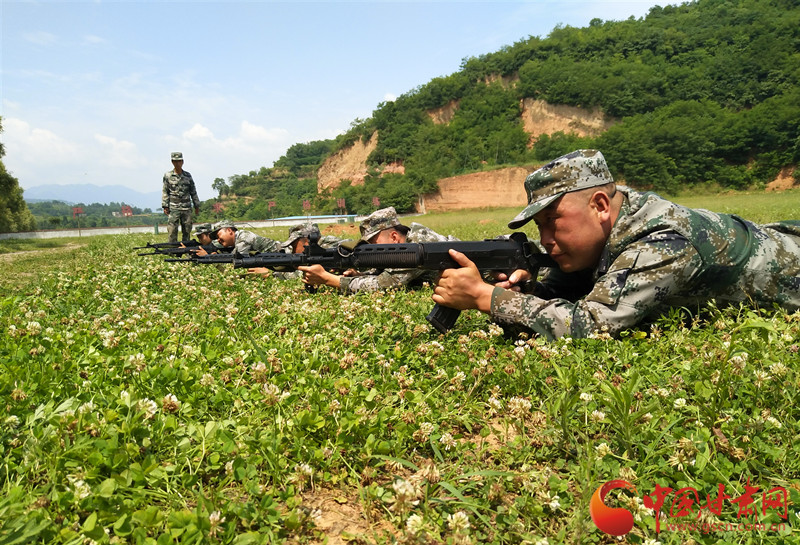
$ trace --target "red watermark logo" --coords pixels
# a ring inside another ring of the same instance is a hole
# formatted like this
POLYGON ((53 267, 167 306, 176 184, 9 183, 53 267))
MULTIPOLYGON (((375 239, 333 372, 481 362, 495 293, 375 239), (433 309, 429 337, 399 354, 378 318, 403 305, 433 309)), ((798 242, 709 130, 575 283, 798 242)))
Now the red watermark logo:
POLYGON ((605 533, 615 536, 622 536, 627 534, 633 528, 634 522, 634 517, 632 513, 626 509, 620 507, 614 508, 607 506, 604 502, 607 495, 611 490, 619 488, 627 489, 636 492, 635 486, 627 481, 619 479, 610 481, 597 488, 591 499, 589 509, 592 520, 598 528, 605 533))
MULTIPOLYGON (((662 508, 666 509, 667 497, 674 494, 668 513, 669 519, 682 519, 679 524, 670 522, 667 527, 667 531, 697 530, 706 533, 714 531, 741 531, 756 530, 785 531, 787 522, 767 524, 757 522, 759 515, 766 516, 768 510, 774 512, 784 521, 788 520, 789 495, 784 487, 777 486, 759 493, 761 489, 757 486, 752 486, 748 480, 743 493, 735 497, 726 493, 724 484, 718 484, 716 495, 706 494, 705 501, 694 487, 684 487, 677 490, 656 484, 653 492, 644 496, 642 500, 644 507, 653 511, 656 521, 656 535, 661 531, 662 508), (725 501, 738 507, 736 515, 739 523, 715 523, 699 522, 704 511, 711 515, 722 516, 725 501), (743 516, 752 522, 742 522, 743 516), (755 507, 760 502, 761 508, 755 507)), ((597 528, 607 534, 615 536, 623 536, 632 530, 634 523, 634 514, 622 507, 611 507, 605 504, 606 494, 615 489, 625 489, 637 493, 636 487, 627 481, 619 479, 607 482, 596 489, 590 501, 589 511, 592 519, 597 528)))

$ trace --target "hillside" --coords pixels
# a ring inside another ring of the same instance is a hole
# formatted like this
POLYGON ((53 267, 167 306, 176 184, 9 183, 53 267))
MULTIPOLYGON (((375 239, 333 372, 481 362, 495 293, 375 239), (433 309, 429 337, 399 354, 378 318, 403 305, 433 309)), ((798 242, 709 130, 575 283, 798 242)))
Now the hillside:
POLYGON ((369 118, 354 120, 349 131, 333 140, 294 145, 272 168, 232 178, 231 193, 256 197, 254 208, 274 199, 276 214, 297 214, 306 201, 314 212, 336 212, 343 199, 348 212, 367 213, 378 204, 409 212, 417 207, 488 206, 499 193, 513 198, 501 180, 514 178, 506 169, 531 170, 553 158, 578 148, 602 149, 615 179, 635 187, 673 195, 688 191, 754 190, 795 185, 800 152, 800 5, 792 0, 698 0, 684 4, 652 8, 646 17, 619 21, 594 20, 585 28, 557 27, 546 37, 531 36, 495 52, 465 59, 459 71, 430 81, 388 102, 380 103, 369 118))
MULTIPOLYGON (((521 183, 532 168, 512 167, 478 172, 438 179, 438 190, 420 196, 415 210, 423 213, 427 212, 484 207, 516 206, 525 204, 527 199, 521 183)), ((608 118, 598 109, 590 110, 566 105, 551 105, 541 100, 523 99, 521 106, 520 120, 529 138, 529 148, 543 135, 551 135, 557 133, 574 134, 581 137, 600 134, 616 121, 608 118)), ((362 185, 368 173, 367 162, 370 154, 377 149, 378 133, 374 132, 367 144, 360 140, 328 157, 318 171, 317 184, 319 192, 335 190, 343 180, 350 180, 353 185, 362 185)), ((426 113, 435 124, 445 124, 451 121, 458 108, 458 103, 453 102, 443 107, 426 113)), ((403 165, 388 165, 382 172, 404 173, 403 165)))

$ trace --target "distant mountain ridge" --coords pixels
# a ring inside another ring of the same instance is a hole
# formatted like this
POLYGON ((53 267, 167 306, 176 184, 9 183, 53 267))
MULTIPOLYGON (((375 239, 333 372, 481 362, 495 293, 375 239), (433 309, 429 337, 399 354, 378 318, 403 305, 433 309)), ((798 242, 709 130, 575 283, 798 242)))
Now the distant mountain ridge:
POLYGON ((161 192, 142 193, 124 186, 117 185, 101 186, 93 184, 69 184, 65 185, 49 184, 24 189, 23 197, 26 202, 48 201, 53 200, 62 201, 72 204, 81 203, 86 204, 99 203, 106 204, 114 202, 142 208, 148 208, 159 211, 161 202, 161 192))

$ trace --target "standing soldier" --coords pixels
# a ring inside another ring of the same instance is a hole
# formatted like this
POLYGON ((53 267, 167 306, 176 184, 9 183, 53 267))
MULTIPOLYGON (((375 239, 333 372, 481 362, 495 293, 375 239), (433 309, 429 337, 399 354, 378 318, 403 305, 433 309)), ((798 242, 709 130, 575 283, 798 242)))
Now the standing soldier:
POLYGON ((171 158, 174 169, 166 172, 163 177, 162 202, 163 211, 168 217, 168 228, 169 242, 177 242, 177 234, 179 223, 182 231, 182 241, 187 242, 191 239, 192 221, 192 207, 195 214, 199 214, 199 208, 200 202, 193 179, 190 173, 183 169, 183 159, 182 152, 171 152, 171 158))

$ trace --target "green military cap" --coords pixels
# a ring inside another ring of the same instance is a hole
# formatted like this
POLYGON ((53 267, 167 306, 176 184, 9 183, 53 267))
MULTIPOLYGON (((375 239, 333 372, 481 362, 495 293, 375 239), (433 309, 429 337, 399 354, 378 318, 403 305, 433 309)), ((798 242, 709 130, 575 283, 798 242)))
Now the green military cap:
POLYGON ((212 225, 212 232, 216 232, 224 228, 235 228, 235 226, 233 222, 229 220, 222 220, 212 225))
POLYGON ((602 153, 596 150, 577 150, 556 159, 527 176, 524 183, 525 189, 528 196, 528 206, 524 209, 508 224, 509 228, 516 229, 529 222, 535 214, 548 206, 566 193, 607 184, 613 181, 602 153))
POLYGON ((367 241, 380 232, 386 229, 401 225, 394 207, 388 207, 375 211, 363 220, 360 226, 361 240, 367 241))
POLYGON ((303 223, 293 226, 289 231, 289 238, 282 245, 282 247, 289 247, 296 241, 302 238, 311 238, 315 233, 318 238, 322 236, 320 230, 316 223, 303 223))
POLYGON ((199 224, 196 224, 193 229, 195 234, 196 235, 212 234, 213 230, 212 225, 209 223, 203 223, 199 224))
POLYGON ((172 152, 171 155, 171 160, 174 161, 182 161, 183 157, 182 152, 172 152))

